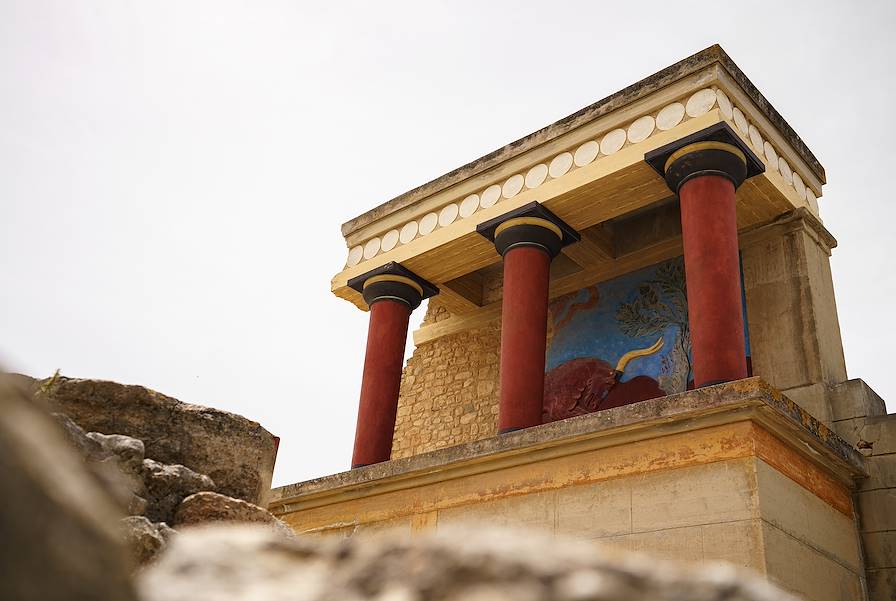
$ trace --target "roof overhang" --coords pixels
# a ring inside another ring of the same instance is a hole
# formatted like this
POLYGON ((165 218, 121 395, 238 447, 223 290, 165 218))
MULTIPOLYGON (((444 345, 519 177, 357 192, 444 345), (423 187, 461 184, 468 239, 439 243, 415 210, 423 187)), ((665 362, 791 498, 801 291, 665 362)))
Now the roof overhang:
MULTIPOLYGON (((348 280, 390 262, 397 262, 439 287, 501 260, 491 243, 476 232, 478 225, 537 201, 578 231, 667 200, 672 196, 663 179, 645 161, 645 154, 723 122, 765 163, 765 172, 746 181, 737 192, 738 227, 745 230, 767 222, 800 207, 816 215, 825 177, 823 168, 798 136, 719 46, 713 46, 543 129, 392 200, 344 224, 342 230, 350 253, 345 267, 332 280, 332 292, 366 310, 362 296, 348 285, 348 280)), ((576 278, 552 281, 552 296, 581 287, 576 278)))

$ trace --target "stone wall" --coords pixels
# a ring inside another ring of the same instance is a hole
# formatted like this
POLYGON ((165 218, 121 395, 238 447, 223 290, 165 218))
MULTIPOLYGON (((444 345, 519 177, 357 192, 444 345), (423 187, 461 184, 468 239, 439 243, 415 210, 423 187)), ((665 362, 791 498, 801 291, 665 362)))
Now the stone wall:
MULTIPOLYGON (((500 325, 495 324, 442 337, 417 347, 403 372, 392 454, 393 459, 411 456, 437 449, 494 436, 497 430, 500 334, 500 325)), ((447 318, 449 314, 436 298, 430 301, 424 323, 430 323, 447 318)))
POLYGON ((833 426, 840 436, 858 448, 865 456, 869 477, 861 482, 855 501, 859 514, 859 525, 864 553, 870 601, 882 601, 896 598, 896 414, 886 415, 884 403, 876 393, 861 380, 850 380, 832 390, 832 405, 835 410, 833 426))

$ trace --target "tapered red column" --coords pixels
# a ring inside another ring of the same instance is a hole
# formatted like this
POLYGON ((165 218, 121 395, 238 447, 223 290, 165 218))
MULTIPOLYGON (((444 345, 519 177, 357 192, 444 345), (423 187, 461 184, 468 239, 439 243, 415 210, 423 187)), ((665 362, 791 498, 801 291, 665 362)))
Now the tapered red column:
POLYGON ((407 303, 390 299, 380 299, 370 305, 370 314, 366 349, 352 462, 352 468, 389 460, 391 453, 406 339, 411 308, 407 303))
POLYGON ((481 234, 493 241, 504 262, 500 372, 500 389, 498 431, 504 433, 541 424, 543 408, 548 296, 550 263, 562 247, 578 240, 580 236, 563 221, 538 203, 535 202, 482 224, 477 229, 481 234))
POLYGON ((679 195, 681 218, 694 384, 698 387, 745 378, 747 374, 736 208, 736 190, 745 179, 762 172, 764 166, 729 127, 723 122, 647 154, 644 159, 662 174, 671 190, 679 195))
POLYGON ((688 180, 679 189, 690 329, 695 386, 699 387, 716 383, 745 378, 747 373, 735 201, 735 187, 730 179, 717 175, 704 175, 688 180))
POLYGON ((518 246, 504 253, 504 285, 503 289, 500 376, 499 432, 505 432, 541 424, 542 412, 545 364, 549 270, 552 257, 543 248, 532 246, 518 246))
POLYGON ((439 292, 435 287, 395 262, 389 264, 349 281, 349 286, 361 292, 370 310, 368 333, 352 461, 352 468, 388 461, 391 454, 405 348, 410 314, 426 298, 439 292))

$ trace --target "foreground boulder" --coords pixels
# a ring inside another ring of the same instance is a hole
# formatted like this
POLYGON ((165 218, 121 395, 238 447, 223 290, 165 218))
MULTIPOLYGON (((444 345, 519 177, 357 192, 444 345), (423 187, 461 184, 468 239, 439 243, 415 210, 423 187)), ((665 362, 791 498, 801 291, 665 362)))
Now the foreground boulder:
POLYGON ((164 523, 153 523, 143 516, 131 516, 121 520, 120 529, 120 535, 130 553, 133 565, 145 565, 151 561, 165 548, 172 536, 176 534, 174 530, 169 527, 164 523))
POLYGON ((409 537, 405 534, 371 539, 321 540, 308 537, 284 538, 267 528, 248 526, 208 526, 179 533, 166 553, 137 578, 142 601, 323 601, 376 599, 382 601, 589 601, 796 601, 791 596, 760 579, 723 564, 688 568, 596 545, 529 532, 501 530, 449 531, 433 536, 409 537))
POLYGON ((264 524, 287 535, 291 535, 292 531, 288 526, 265 509, 250 503, 212 492, 199 492, 184 499, 178 508, 174 520, 174 525, 178 527, 190 526, 212 522, 236 522, 264 524))
POLYGON ((64 413, 84 430, 112 435, 119 434, 141 440, 145 446, 145 456, 166 464, 181 464, 198 473, 208 475, 215 483, 217 492, 260 505, 266 505, 270 487, 276 449, 274 436, 255 422, 231 413, 185 403, 143 387, 98 380, 75 379, 55 376, 34 385, 36 399, 48 405, 51 411, 64 413))
MULTIPOLYGON (((15 381, 0 373, 0 478, 4 498, 0 504, 0 599, 28 601, 89 600, 97 599, 131 601, 136 599, 129 576, 124 548, 119 540, 116 524, 123 515, 68 440, 62 425, 32 403, 25 392, 15 381)), ((91 443, 83 443, 96 450, 91 443)))

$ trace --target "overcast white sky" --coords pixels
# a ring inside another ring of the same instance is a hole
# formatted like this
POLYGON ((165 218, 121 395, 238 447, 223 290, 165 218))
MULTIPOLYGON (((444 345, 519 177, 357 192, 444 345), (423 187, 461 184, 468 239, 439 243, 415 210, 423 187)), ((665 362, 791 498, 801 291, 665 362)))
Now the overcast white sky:
POLYGON ((825 223, 841 243, 832 260, 850 377, 862 377, 896 408, 892 353, 895 280, 892 255, 894 140, 896 2, 463 2, 297 2, 0 0, 0 360, 7 368, 42 377, 54 372, 144 385, 185 400, 248 415, 282 438, 275 485, 343 470, 349 465, 368 316, 329 293, 329 278, 343 267, 346 252, 338 226, 357 214, 556 120, 713 43, 721 44, 813 150, 827 170, 829 183, 820 202, 825 223))

